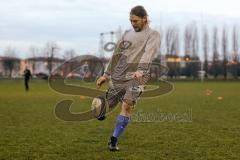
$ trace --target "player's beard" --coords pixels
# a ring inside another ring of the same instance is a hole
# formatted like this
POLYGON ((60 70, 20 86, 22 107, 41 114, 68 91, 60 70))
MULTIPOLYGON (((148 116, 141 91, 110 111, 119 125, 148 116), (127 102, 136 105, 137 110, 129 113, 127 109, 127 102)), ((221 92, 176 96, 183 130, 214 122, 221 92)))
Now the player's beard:
POLYGON ((140 32, 142 29, 138 27, 133 27, 135 31, 136 32, 140 32))
POLYGON ((145 25, 142 23, 142 24, 137 26, 133 26, 133 27, 136 33, 137 32, 141 32, 143 29, 145 25))

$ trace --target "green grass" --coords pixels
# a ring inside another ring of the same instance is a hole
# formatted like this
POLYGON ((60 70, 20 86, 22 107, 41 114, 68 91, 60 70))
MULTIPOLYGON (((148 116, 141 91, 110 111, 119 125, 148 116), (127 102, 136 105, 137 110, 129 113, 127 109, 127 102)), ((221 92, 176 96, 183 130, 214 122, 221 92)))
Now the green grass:
MULTIPOLYGON (((77 96, 70 96, 58 94, 49 88, 46 81, 35 80, 30 82, 30 92, 25 93, 22 80, 0 80, 0 159, 45 159, 54 160, 71 159, 76 160, 80 159, 89 160, 97 159, 116 160, 148 160, 159 159, 170 160, 174 159, 191 160, 195 159, 226 160, 239 159, 240 155, 240 107, 239 103, 240 91, 240 82, 174 82, 175 90, 169 94, 154 98, 141 99, 138 103, 135 109, 135 114, 140 113, 157 115, 161 113, 165 115, 182 115, 191 110, 191 121, 185 121, 170 119, 157 122, 132 122, 128 127, 119 140, 120 152, 112 153, 107 150, 107 142, 114 129, 115 119, 119 111, 119 107, 102 122, 95 120, 84 122, 67 122, 57 119, 54 114, 54 107, 56 103, 63 99, 73 99, 75 101, 71 109, 75 112, 86 110, 91 102, 91 98, 81 99, 77 96), (213 90, 212 94, 208 96, 206 94, 206 89, 213 90), (223 100, 217 100, 218 96, 223 96, 223 100)), ((85 84, 93 88, 94 84, 85 84)))

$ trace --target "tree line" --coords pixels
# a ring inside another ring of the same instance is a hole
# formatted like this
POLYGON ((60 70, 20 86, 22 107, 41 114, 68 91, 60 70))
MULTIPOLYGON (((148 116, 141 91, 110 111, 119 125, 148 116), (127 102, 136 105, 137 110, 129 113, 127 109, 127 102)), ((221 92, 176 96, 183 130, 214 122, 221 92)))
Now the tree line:
MULTIPOLYGON (((192 79, 198 78, 200 72, 203 73, 205 78, 216 78, 223 77, 224 79, 231 78, 237 79, 240 75, 240 49, 239 28, 236 24, 231 27, 222 27, 216 26, 212 28, 208 27, 198 27, 195 22, 182 27, 184 28, 180 32, 178 26, 170 26, 160 29, 161 40, 160 55, 157 61, 159 61, 166 64, 169 70, 168 73, 168 77, 173 78, 178 78, 181 76, 185 76, 192 79)), ((53 64, 53 59, 60 56, 59 53, 60 48, 58 44, 54 42, 48 42, 44 47, 40 49, 34 46, 29 48, 30 57, 32 58, 41 56, 46 57, 46 62, 49 74, 52 72, 53 64)), ((2 63, 4 69, 8 72, 10 78, 13 70, 19 69, 20 59, 16 58, 16 49, 9 47, 5 50, 4 54, 7 58, 2 63)), ((62 58, 66 60, 73 58, 77 55, 73 48, 65 51, 62 58)), ((34 61, 32 61, 33 67, 34 70, 34 61)))
MULTIPOLYGON (((53 69, 53 66, 54 58, 59 57, 60 57, 59 51, 60 49, 59 45, 55 42, 47 42, 43 48, 38 48, 35 46, 31 46, 29 49, 29 55, 31 62, 32 67, 33 71, 35 68, 35 64, 36 62, 34 58, 40 57, 44 57, 46 60, 46 67, 48 71, 49 74, 49 76, 53 69)), ((4 50, 4 55, 2 58, 2 66, 5 72, 5 76, 10 77, 8 78, 12 77, 12 75, 13 71, 14 71, 18 72, 20 69, 20 58, 17 58, 17 54, 16 49, 10 46, 6 48, 5 52, 4 50)), ((62 54, 62 59, 67 60, 68 60, 76 56, 76 53, 74 49, 67 49, 69 50, 65 50, 63 56, 62 54)))
POLYGON ((169 68, 168 75, 171 78, 177 78, 180 76, 184 76, 193 78, 197 78, 200 71, 204 72, 204 77, 207 78, 211 77, 215 78, 222 77, 226 80, 230 76, 237 79, 240 75, 240 66, 239 59, 240 61, 239 51, 240 53, 239 47, 240 43, 239 36, 239 29, 237 24, 230 28, 226 27, 218 27, 216 26, 212 28, 202 26, 200 30, 196 23, 192 23, 185 26, 182 32, 180 32, 177 26, 169 26, 163 29, 161 27, 160 31, 162 42, 160 50, 160 54, 165 55, 166 64, 169 68), (181 63, 184 63, 184 66, 181 66, 181 63), (181 56, 181 60, 179 59, 181 56))

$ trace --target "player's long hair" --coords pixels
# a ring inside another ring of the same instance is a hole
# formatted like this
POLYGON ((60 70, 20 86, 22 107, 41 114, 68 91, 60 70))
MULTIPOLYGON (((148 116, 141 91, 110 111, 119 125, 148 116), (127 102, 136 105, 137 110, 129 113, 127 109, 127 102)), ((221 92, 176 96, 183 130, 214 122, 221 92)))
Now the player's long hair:
POLYGON ((133 7, 130 12, 130 15, 135 15, 142 18, 146 17, 146 21, 147 19, 146 24, 149 24, 150 20, 149 20, 147 12, 143 6, 139 5, 134 7, 133 7))

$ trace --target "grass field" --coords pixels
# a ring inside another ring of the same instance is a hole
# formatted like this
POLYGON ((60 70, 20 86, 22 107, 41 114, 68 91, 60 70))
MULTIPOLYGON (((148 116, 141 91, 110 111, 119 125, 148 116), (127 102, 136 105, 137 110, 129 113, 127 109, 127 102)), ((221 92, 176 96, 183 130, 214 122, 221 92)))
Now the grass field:
POLYGON ((167 118, 157 122, 137 122, 133 120, 119 140, 120 152, 110 153, 107 148, 107 142, 114 129, 115 119, 119 111, 119 108, 109 115, 105 121, 100 122, 96 120, 85 122, 68 122, 57 119, 54 114, 54 107, 56 103, 63 99, 74 99, 75 101, 72 107, 72 112, 78 112, 88 109, 92 99, 76 96, 67 96, 58 94, 49 88, 46 81, 36 80, 30 82, 30 92, 25 93, 22 80, 0 80, 0 159, 24 159, 35 159, 64 160, 77 159, 91 160, 95 159, 102 160, 155 160, 153 159, 175 160, 179 159, 186 160, 196 160, 200 159, 205 160, 240 160, 240 111, 240 82, 174 82, 175 90, 169 94, 155 98, 141 99, 135 109, 135 115, 138 113, 144 113, 144 115, 160 115, 169 116, 176 115, 181 116, 188 115, 189 119, 186 120, 182 119, 167 118))

